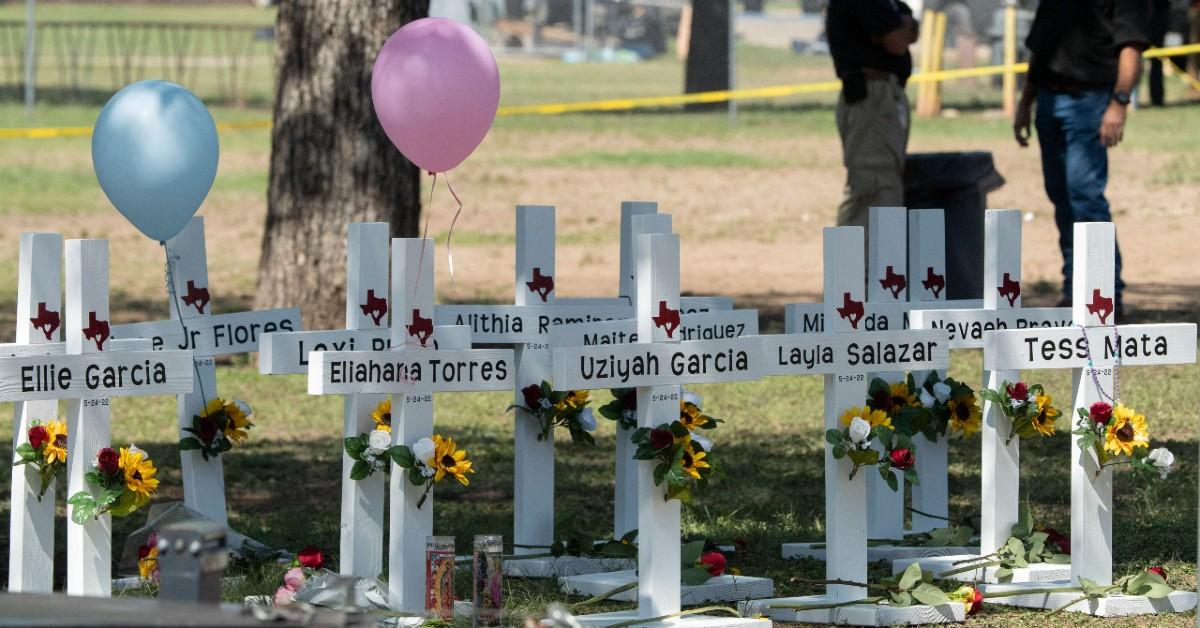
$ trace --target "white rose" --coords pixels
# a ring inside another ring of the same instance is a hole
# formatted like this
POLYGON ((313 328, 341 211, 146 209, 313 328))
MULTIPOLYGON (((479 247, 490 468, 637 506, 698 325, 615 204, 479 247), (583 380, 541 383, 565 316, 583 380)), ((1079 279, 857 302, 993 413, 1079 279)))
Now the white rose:
POLYGON ((411 449, 415 459, 423 464, 433 457, 436 449, 433 441, 429 438, 422 438, 414 443, 411 449))
POLYGON ((622 413, 623 418, 627 420, 632 421, 636 420, 636 411, 625 409, 622 413))
POLYGON ((539 399, 538 403, 541 409, 547 409, 551 408, 553 404, 547 399, 543 397, 543 398, 539 399))
POLYGON ((420 466, 423 477, 431 477, 435 475, 436 471, 433 467, 422 465, 424 466, 420 466))
POLYGON ((391 435, 389 432, 381 430, 374 430, 369 434, 368 441, 368 446, 372 449, 382 451, 387 450, 391 444, 391 435))
POLYGON ((709 452, 712 450, 712 442, 708 439, 693 431, 691 435, 693 441, 702 447, 704 451, 709 452))
POLYGON ((581 429, 586 432, 591 432, 595 431, 597 424, 594 414, 593 409, 589 407, 585 407, 579 414, 578 421, 581 429))
POLYGON ((698 409, 702 409, 702 401, 701 396, 695 393, 686 390, 682 392, 682 400, 686 403, 691 403, 698 409))
POLYGON ((944 382, 939 381, 932 386, 933 393, 937 401, 944 404, 950 396, 952 390, 950 386, 944 382))
POLYGON ((925 407, 930 407, 934 405, 935 401, 935 397, 926 390, 923 387, 920 391, 919 398, 921 405, 925 407))
POLYGON ((1161 447, 1151 451, 1147 457, 1159 471, 1161 478, 1165 479, 1172 469, 1175 461, 1174 455, 1166 448, 1161 447))
POLYGON ((849 434, 851 441, 857 445, 862 445, 869 439, 872 428, 869 423, 860 417, 855 416, 851 421, 849 427, 849 434))

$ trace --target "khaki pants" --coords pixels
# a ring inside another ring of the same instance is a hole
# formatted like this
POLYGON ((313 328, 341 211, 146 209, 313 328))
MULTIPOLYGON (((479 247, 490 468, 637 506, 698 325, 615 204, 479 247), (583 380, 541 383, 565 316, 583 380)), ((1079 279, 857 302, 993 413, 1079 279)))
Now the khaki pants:
POLYGON ((838 210, 838 226, 867 226, 870 206, 904 206, 904 198, 902 181, 910 121, 909 104, 904 90, 894 77, 890 80, 868 80, 866 98, 853 104, 846 104, 840 96, 836 116, 843 149, 843 161, 847 171, 845 196, 838 210))

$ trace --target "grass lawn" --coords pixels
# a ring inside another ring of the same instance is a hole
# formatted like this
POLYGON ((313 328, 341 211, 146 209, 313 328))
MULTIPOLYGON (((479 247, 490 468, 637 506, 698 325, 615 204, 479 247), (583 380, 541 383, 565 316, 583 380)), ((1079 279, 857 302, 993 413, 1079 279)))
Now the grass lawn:
MULTIPOLYGON (((437 259, 439 300, 511 301, 514 204, 545 203, 558 206, 557 266, 563 296, 613 294, 617 277, 617 206, 622 199, 657 199, 682 236, 683 290, 731 295, 740 307, 760 307, 765 331, 780 331, 782 303, 820 298, 820 228, 833 222, 844 178, 829 95, 743 105, 735 125, 722 113, 685 114, 677 111, 500 118, 479 151, 451 175, 467 208, 454 233, 457 276, 451 285, 440 250, 437 259)), ((713 437, 724 474, 683 513, 684 534, 720 542, 745 538, 750 550, 734 564, 747 574, 773 577, 780 595, 816 592, 796 578, 822 578, 822 563, 778 559, 780 542, 823 538, 821 381, 807 378, 700 387, 708 412, 727 421, 713 437)), ((244 359, 219 367, 220 392, 254 404, 257 425, 248 444, 224 456, 231 520, 238 529, 272 546, 294 550, 314 542, 336 559, 339 511, 341 401, 305 395, 303 377, 263 377, 244 359)), ((1120 228, 1131 321, 1200 319, 1200 277, 1191 263, 1200 194, 1200 155, 1194 145, 1200 114, 1174 82, 1168 84, 1171 108, 1139 110, 1130 117, 1126 143, 1112 153, 1109 195, 1120 228)), ((0 322, 0 340, 11 340, 16 306, 17 240, 22 231, 39 230, 110 239, 113 320, 123 322, 166 316, 159 251, 115 213, 94 181, 88 138, 0 141, 0 322)), ((1121 377, 1127 401, 1148 416, 1154 441, 1175 451, 1180 469, 1167 482, 1143 484, 1124 472, 1116 473, 1114 524, 1116 576, 1164 564, 1176 589, 1196 588, 1198 369, 1190 367, 1128 369, 1121 377)), ((999 94, 981 80, 948 87, 946 100, 960 115, 914 120, 911 151, 989 150, 1008 183, 989 196, 989 205, 1027 211, 1023 240, 1028 305, 1052 303, 1058 289, 1059 258, 1052 210, 1042 190, 1036 149, 1016 149, 1008 122, 993 110, 999 94)), ((467 489, 443 486, 435 492, 435 530, 457 536, 459 553, 467 552, 474 533, 512 534, 513 429, 507 393, 440 396, 435 425, 469 449, 479 471, 467 489)), ((201 211, 207 218, 211 291, 217 313, 251 306, 265 211, 270 132, 244 129, 221 134, 222 159, 216 185, 201 211)), ((634 65, 564 64, 557 61, 500 55, 504 105, 679 93, 683 66, 672 57, 634 65)), ((557 441, 556 500, 562 512, 577 512, 597 536, 610 531, 614 429, 602 424, 594 450, 557 441)), ((113 401, 113 443, 135 442, 150 452, 161 468, 161 500, 181 499, 173 399, 129 399, 113 401)), ((1069 525, 1069 440, 1061 424, 1058 435, 1023 446, 1021 488, 1039 522, 1065 531, 1069 525)), ((92 6, 39 4, 40 19, 186 21, 270 24, 272 13, 246 8, 153 9, 139 5, 92 6)), ((831 75, 828 61, 742 45, 738 73, 741 86, 825 80, 831 75)), ((968 518, 979 510, 980 443, 976 438, 951 442, 952 516, 968 518)), ((970 625, 1194 625, 1195 615, 1109 621, 989 608, 970 625)), ((99 104, 49 104, 28 120, 17 103, 2 103, 0 126, 92 125, 99 104)), ((547 582, 509 579, 505 594, 516 617, 538 612, 558 596, 547 582)), ((281 575, 270 566, 242 563, 230 570, 252 576, 227 599, 273 591, 281 575)), ((450 197, 439 187, 428 215, 441 247, 452 216, 450 197)), ((268 104, 250 107, 213 106, 217 121, 267 119, 268 104)), ((952 375, 972 383, 979 381, 979 352, 955 353, 952 375)), ((1067 373, 1032 373, 1061 402, 1072 397, 1067 373)), ((115 546, 143 522, 135 517, 114 523, 115 546)), ((0 5, 0 19, 20 19, 20 6, 0 5)), ((59 522, 59 577, 64 576, 64 523, 59 522)), ((270 80, 256 73, 255 93, 271 94, 270 80)), ((11 411, 0 405, 0 432, 11 428, 11 411)), ((8 492, 0 492, 0 520, 8 520, 8 492)), ((461 577, 458 594, 469 597, 469 583, 461 577)), ((883 564, 872 566, 873 578, 888 572, 883 564)), ((0 464, 0 483, 7 483, 10 470, 0 464)), ((11 456, 11 441, 3 442, 0 455, 11 456)), ((2 526, 0 545, 7 547, 8 527, 2 526)))

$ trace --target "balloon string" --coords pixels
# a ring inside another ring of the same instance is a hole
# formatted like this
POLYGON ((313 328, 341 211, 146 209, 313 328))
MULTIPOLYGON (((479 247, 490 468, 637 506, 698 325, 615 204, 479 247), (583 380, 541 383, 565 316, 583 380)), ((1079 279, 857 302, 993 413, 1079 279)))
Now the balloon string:
POLYGON ((455 192, 451 184, 450 178, 447 173, 445 180, 449 191, 457 204, 457 209, 450 226, 447 237, 447 249, 449 270, 452 286, 454 283, 455 273, 451 243, 453 232, 457 221, 463 210, 463 204, 461 200, 455 192))
POLYGON ((415 300, 421 281, 425 249, 428 236, 428 232, 432 210, 433 196, 437 181, 438 173, 431 171, 433 178, 430 190, 429 199, 426 206, 425 222, 421 238, 421 247, 419 257, 417 272, 417 279, 414 283, 410 298, 415 300))
MULTIPOLYGON (((184 322, 175 286, 174 278, 176 265, 164 241, 159 243, 162 244, 166 260, 166 284, 169 298, 175 310, 184 338, 184 346, 188 346, 192 343, 187 328, 184 322)), ((208 399, 204 389, 204 384, 198 367, 193 356, 193 368, 196 382, 200 390, 201 404, 204 409, 202 413, 207 409, 208 399)))

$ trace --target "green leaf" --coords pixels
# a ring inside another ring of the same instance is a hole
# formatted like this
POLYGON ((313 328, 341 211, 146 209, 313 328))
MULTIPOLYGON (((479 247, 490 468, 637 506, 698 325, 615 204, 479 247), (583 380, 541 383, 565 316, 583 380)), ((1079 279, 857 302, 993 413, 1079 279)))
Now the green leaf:
POLYGON ((833 429, 828 429, 825 433, 825 439, 827 443, 835 446, 841 444, 843 440, 843 434, 841 430, 833 429))
POLYGON ((667 473, 670 469, 670 465, 665 463, 661 463, 656 465, 653 472, 653 477, 655 486, 661 485, 664 480, 667 473))
POLYGON ((203 449, 203 446, 197 437, 187 437, 182 439, 178 443, 178 447, 180 451, 198 450, 203 449))
POLYGON ((872 465, 878 463, 879 459, 879 453, 873 449, 860 450, 856 449, 852 449, 846 453, 856 465, 872 465))
POLYGON ((406 445, 398 445, 390 447, 387 451, 387 454, 395 464, 403 468, 412 469, 417 469, 416 459, 411 450, 406 445))
POLYGON ((911 593, 904 591, 894 591, 889 593, 890 601, 890 605, 894 607, 904 608, 912 605, 913 599, 911 593))
POLYGON ((102 487, 105 483, 103 475, 98 471, 88 471, 84 476, 86 484, 97 487, 102 487))
POLYGON ((1066 554, 1056 553, 1047 558, 1043 561, 1046 563, 1053 564, 1070 564, 1071 560, 1070 555, 1066 554))
POLYGON ((911 485, 916 486, 920 485, 919 477, 915 468, 912 468, 905 470, 904 475, 906 482, 911 485))
POLYGON ((45 465, 39 469, 40 484, 39 489, 39 499, 45 494, 57 476, 61 474, 63 467, 56 465, 45 465))
POLYGON ((344 438, 343 442, 345 451, 349 457, 355 460, 361 460, 364 453, 368 446, 368 435, 361 434, 356 436, 344 438))
POLYGON ((37 460, 39 457, 38 452, 28 443, 23 443, 15 449, 14 453, 21 457, 23 461, 30 462, 37 460))
POLYGON ((998 582, 1005 583, 1010 582, 1013 576, 1013 571, 1011 568, 1001 566, 996 571, 996 577, 998 582))
POLYGON ((705 544, 705 540, 698 540, 682 544, 680 555, 681 564, 684 568, 693 566, 698 563, 702 555, 705 544))
POLYGON ((408 469, 408 475, 410 483, 415 486, 421 486, 425 484, 427 478, 424 477, 421 471, 418 467, 414 466, 408 469))
POLYGON ((73 506, 71 514, 72 521, 81 525, 95 517, 97 507, 94 500, 91 495, 82 492, 74 494, 67 502, 73 506))
POLYGON ((361 460, 357 460, 352 467, 350 474, 350 479, 355 481, 362 480, 370 476, 372 472, 372 467, 368 462, 361 460))
POLYGON ((694 567, 681 568, 681 583, 684 585, 696 586, 705 584, 713 578, 705 569, 694 567))
POLYGON ((899 482, 895 474, 891 472, 890 467, 886 466, 880 466, 881 472, 889 488, 894 492, 899 491, 899 482))
POLYGON ((912 595, 915 599, 923 604, 933 606, 949 604, 951 601, 947 594, 934 585, 922 582, 912 590, 912 595))
POLYGON ((105 489, 100 495, 97 501, 100 508, 106 508, 117 502, 125 492, 124 488, 120 486, 114 486, 105 489))
POLYGON ((845 457, 847 453, 847 448, 840 444, 839 444, 832 447, 831 451, 831 455, 836 459, 841 459, 845 457))
POLYGON ((922 572, 919 562, 913 562, 902 573, 898 583, 898 588, 902 591, 908 591, 914 589, 912 588, 922 581, 922 572))

